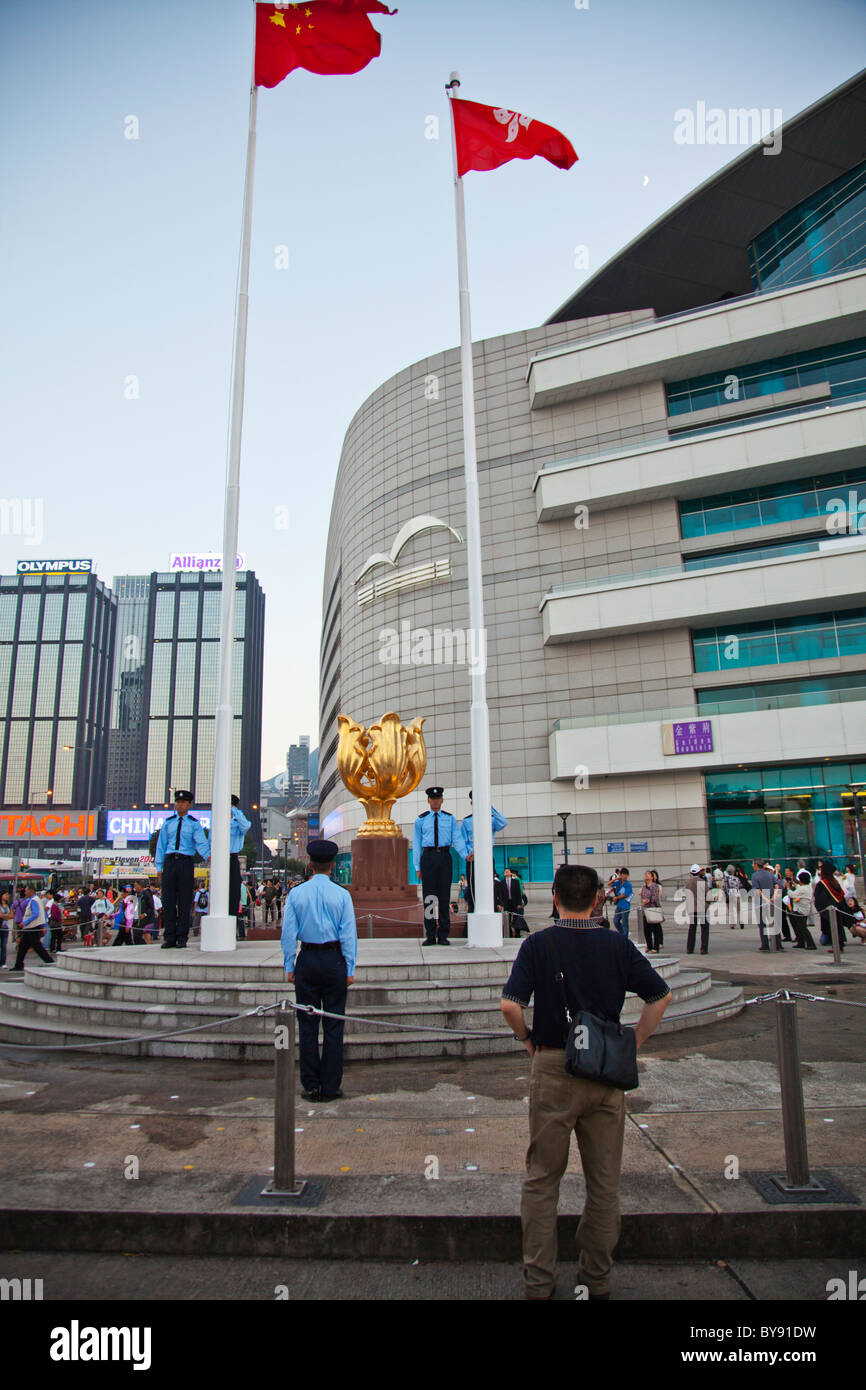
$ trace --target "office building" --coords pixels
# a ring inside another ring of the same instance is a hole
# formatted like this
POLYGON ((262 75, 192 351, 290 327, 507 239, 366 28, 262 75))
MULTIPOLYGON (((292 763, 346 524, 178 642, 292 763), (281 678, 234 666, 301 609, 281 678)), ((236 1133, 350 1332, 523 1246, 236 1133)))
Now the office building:
MULTIPOLYGON (((114 594, 93 574, 89 562, 38 562, 53 568, 32 573, 30 560, 25 571, 0 577, 0 802, 4 810, 70 808, 83 812, 102 803, 105 793, 115 606, 114 594)), ((35 858, 44 851, 63 859, 68 849, 61 834, 48 845, 31 839, 28 848, 35 858)), ((4 840, 0 853, 7 855, 11 848, 4 840)))

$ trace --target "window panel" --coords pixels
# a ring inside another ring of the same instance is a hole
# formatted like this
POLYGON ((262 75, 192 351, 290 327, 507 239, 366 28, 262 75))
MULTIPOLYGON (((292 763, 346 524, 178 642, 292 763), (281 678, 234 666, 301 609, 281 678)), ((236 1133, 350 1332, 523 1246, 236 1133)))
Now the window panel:
POLYGON ((78 713, 81 676, 82 650, 81 644, 65 645, 63 652, 63 665, 60 692, 60 714, 65 717, 74 716, 78 713))
POLYGON ((85 620, 87 600, 87 593, 69 593, 65 634, 67 641, 82 641, 84 637, 85 620))
POLYGON ((175 589, 157 592, 154 635, 158 639, 172 638, 174 629, 175 603, 175 589))
POLYGON ((154 646, 153 652, 151 674, 150 712, 153 717, 166 716, 169 712, 169 701, 171 685, 171 671, 172 647, 170 643, 166 642, 154 646))
MULTIPOLYGON (((34 722, 29 785, 29 790, 26 798, 32 804, 45 804, 48 787, 52 747, 53 724, 48 720, 38 720, 34 722)), ((65 754, 71 759, 73 755, 65 754)))
POLYGON ((38 622, 41 603, 41 595, 35 594, 25 594, 22 599, 21 614, 19 629, 19 639, 24 640, 35 640, 38 630, 38 622))
POLYGON ((18 592, 0 594, 0 639, 11 640, 15 635, 18 607, 18 592))
POLYGON ((60 647, 56 642, 41 646, 37 687, 36 716, 54 716, 58 666, 60 647))
POLYGON ((184 639, 195 638, 197 634, 199 599, 199 590, 189 592, 181 592, 178 607, 178 639, 184 639))
POLYGON ((10 727, 7 770, 4 797, 6 805, 22 804, 24 800, 24 782, 25 764, 29 727, 27 723, 22 721, 14 721, 10 727))
POLYGON ((31 711, 31 705, 36 646, 32 643, 23 646, 19 646, 16 665, 13 675, 14 683, 12 709, 12 716, 28 716, 31 711))
POLYGON ((194 641, 178 642, 177 651, 174 708, 174 715, 192 715, 195 689, 196 645, 194 641))
POLYGON ((63 593, 48 593, 45 599, 42 635, 42 640, 55 641, 60 639, 64 597, 63 593))
POLYGON ((11 670, 12 653, 13 649, 11 643, 0 644, 0 720, 5 719, 8 704, 11 670))
POLYGON ((192 720, 174 720, 172 742, 170 783, 172 787, 191 787, 190 783, 193 773, 191 762, 192 738, 192 720))
POLYGON ((164 803, 168 792, 166 769, 168 730, 168 720, 153 720, 149 720, 145 795, 148 802, 158 804, 164 803))

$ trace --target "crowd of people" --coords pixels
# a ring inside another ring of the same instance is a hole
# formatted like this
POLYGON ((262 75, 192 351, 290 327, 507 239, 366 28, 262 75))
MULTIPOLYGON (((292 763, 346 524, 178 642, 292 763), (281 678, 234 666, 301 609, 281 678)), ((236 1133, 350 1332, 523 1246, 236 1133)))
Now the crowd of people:
MULTIPOLYGON (((59 889, 21 887, 17 892, 7 889, 0 892, 0 969, 23 973, 25 957, 31 950, 44 961, 51 964, 66 944, 94 946, 148 945, 159 941, 162 928, 162 901, 159 890, 142 877, 125 884, 90 883, 83 886, 59 889)), ((238 921, 238 937, 244 939, 247 927, 259 921, 281 923, 285 895, 300 878, 294 878, 285 886, 274 877, 258 882, 252 874, 241 886, 241 903, 238 921)), ((209 890, 202 885, 193 896, 191 930, 197 934, 209 909, 209 890)))
MULTIPOLYGON (((673 885, 673 921, 687 927, 686 953, 709 954, 710 928, 721 925, 735 931, 757 926, 761 951, 784 950, 786 942, 795 949, 818 950, 813 932, 822 946, 833 951, 833 925, 838 925, 838 945, 843 950, 849 937, 866 943, 866 914, 856 896, 856 870, 850 862, 839 874, 831 860, 821 860, 813 871, 801 860, 795 868, 754 858, 750 876, 739 863, 723 867, 693 863, 684 878, 673 885)), ((629 869, 622 867, 601 884, 592 915, 628 937, 631 907, 635 904, 647 954, 659 954, 663 946, 663 887, 657 870, 648 869, 638 893, 630 880, 629 869)))

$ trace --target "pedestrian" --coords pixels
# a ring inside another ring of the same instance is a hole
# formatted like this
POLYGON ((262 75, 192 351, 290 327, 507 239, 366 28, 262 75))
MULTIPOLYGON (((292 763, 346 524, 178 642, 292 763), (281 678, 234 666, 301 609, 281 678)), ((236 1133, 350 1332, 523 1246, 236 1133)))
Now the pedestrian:
POLYGON ((134 889, 137 897, 135 919, 133 930, 133 940, 135 944, 151 944, 152 938, 156 930, 156 912, 153 893, 146 879, 137 879, 134 884, 134 889))
MULTIPOLYGON (((461 825, 466 846, 467 910, 474 913, 475 909, 475 873, 474 850, 474 828, 473 813, 463 819, 461 825)), ((495 808, 491 806, 491 816, 492 842, 497 831, 506 827, 509 821, 495 808)), ((470 803, 472 803, 472 790, 468 793, 470 803)))
POLYGON ((63 908, 59 900, 59 896, 49 891, 44 896, 48 924, 50 928, 50 940, 49 949, 56 955, 62 951, 63 929, 63 923, 64 915, 63 908))
POLYGON ((24 969, 23 963, 29 949, 35 950, 38 956, 48 964, 53 964, 53 958, 45 948, 41 939, 44 933, 46 924, 46 912, 44 903, 40 895, 35 891, 27 897, 21 920, 21 930, 15 963, 10 973, 22 973, 24 969))
POLYGON ((163 904, 164 938, 160 949, 186 948, 190 929, 191 912, 194 889, 194 860, 197 852, 206 862, 210 857, 210 846, 202 824, 188 813, 194 799, 192 790, 177 790, 175 794, 175 812, 164 821, 157 840, 155 859, 156 868, 161 872, 161 896, 163 904))
POLYGON ((782 929, 781 934, 783 942, 791 942, 796 939, 792 934, 792 924, 790 920, 790 898, 797 885, 796 877, 792 868, 787 866, 783 869, 782 884, 782 929))
POLYGON ((14 915, 10 892, 4 890, 0 895, 0 969, 7 969, 7 950, 11 928, 14 921, 14 915))
POLYGON ((519 938, 523 934, 529 934, 529 928, 523 912, 528 900, 520 879, 509 867, 504 870, 502 893, 503 897, 503 909, 505 913, 508 926, 508 936, 519 938))
POLYGON ((744 923, 742 919, 743 893, 742 879, 733 864, 728 864, 724 876, 723 885, 727 904, 729 925, 731 930, 736 930, 737 925, 744 931, 744 923))
POLYGON ((104 944, 104 937, 105 925, 111 915, 111 906, 102 888, 98 889, 92 905, 92 913, 95 929, 96 945, 100 947, 104 944))
POLYGON ((629 934, 629 915, 634 886, 629 882, 629 870, 624 867, 618 870, 618 881, 612 885, 613 895, 615 904, 614 917, 614 928, 628 938, 629 934))
POLYGON ((788 905, 791 925, 795 938, 795 949, 817 950, 816 945, 807 925, 812 906, 813 892, 811 884, 811 875, 803 868, 796 874, 796 885, 790 893, 788 905))
POLYGON ((228 915, 238 919, 240 910, 241 890, 241 871, 239 858, 247 831, 251 829, 251 822, 240 809, 239 797, 232 793, 231 800, 229 846, 229 867, 228 915))
POLYGON ((78 933, 82 942, 86 936, 91 934, 93 929, 93 905, 95 898, 89 887, 85 885, 77 900, 78 916, 78 933))
POLYGON ((634 1033, 638 1050, 658 1026, 671 998, 667 984, 623 933, 608 930, 592 918, 600 885, 596 870, 584 865, 562 865, 557 869, 553 886, 559 922, 529 935, 522 944, 502 994, 501 1009, 506 1022, 532 1058, 529 1109, 530 1136, 521 1204, 524 1288, 529 1300, 549 1300, 555 1292, 557 1253, 557 1210, 560 1182, 567 1165, 572 1131, 576 1135, 586 1187, 584 1211, 577 1229, 578 1277, 590 1300, 609 1299, 613 1251, 620 1233, 619 1189, 625 1118, 625 1091, 601 1081, 580 1078, 565 1071, 565 1048, 571 1020, 580 1009, 600 1020, 618 1021, 627 990, 640 996, 645 1003, 634 1033), (527 1029, 523 1010, 534 1000, 533 1029, 527 1029))
MULTIPOLYGON (((294 983, 297 1005, 309 1005, 333 1015, 345 1015, 348 987, 353 983, 357 950, 357 933, 352 898, 347 890, 329 880, 339 846, 330 840, 310 840, 307 847, 312 877, 289 893, 284 912, 281 941, 287 980, 294 983)), ((300 1077, 304 1099, 315 1102, 333 1101, 342 1097, 344 1019, 322 1017, 323 1042, 319 1053, 319 1018, 302 1012, 298 1014, 298 1038, 300 1077)))
POLYGON ((276 885, 272 879, 268 879, 265 884, 264 893, 265 915, 264 920, 266 924, 272 920, 277 923, 277 905, 278 891, 276 885))
POLYGON ((134 903, 130 890, 122 896, 118 896, 115 902, 115 910, 113 924, 116 930, 116 934, 111 946, 133 945, 134 903))
POLYGON ((709 934, 709 925, 706 908, 707 894, 707 876, 699 864, 693 863, 683 883, 683 888, 689 912, 689 923, 686 949, 688 954, 694 953, 698 928, 700 926, 700 954, 708 954, 709 934))
POLYGON ((207 915, 209 908, 209 897, 207 889, 203 886, 195 891, 193 899, 193 933, 199 936, 201 928, 201 920, 203 915, 207 915))
POLYGON ((246 939, 246 924, 250 908, 250 904, 251 896, 246 883, 242 882, 240 886, 239 895, 239 908, 237 918, 237 929, 236 933, 237 939, 241 940, 246 939))
POLYGON ((855 896, 856 878, 854 865, 850 863, 846 865, 845 872, 839 876, 839 880, 846 898, 855 896))
POLYGON ((831 925, 834 913, 838 929, 839 949, 843 951, 846 938, 846 927, 850 928, 854 918, 847 902, 843 888, 837 878, 833 861, 824 860, 819 863, 818 876, 814 883, 814 907, 819 916, 821 931, 821 945, 832 947, 833 938, 831 925))
MULTIPOLYGON (((425 936, 422 946, 449 945, 450 915, 450 894, 452 878, 451 846, 464 859, 467 855, 466 842, 461 825, 451 813, 442 810, 444 791, 443 787, 431 786, 426 789, 429 810, 420 814, 415 820, 413 834, 413 861, 416 875, 421 879, 425 936)), ((470 887, 467 900, 473 902, 470 911, 475 911, 470 887)), ((471 886, 468 862, 467 879, 471 886)))
POLYGON ((751 882, 753 897, 757 910, 761 952, 768 952, 770 948, 766 938, 773 935, 776 951, 784 951, 780 936, 780 924, 778 920, 781 902, 781 893, 775 873, 769 869, 765 860, 756 858, 753 862, 753 874, 751 882))
POLYGON ((647 948, 647 954, 659 954, 663 943, 662 925, 664 916, 661 905, 661 895, 660 884, 654 879, 652 870, 646 870, 643 884, 640 891, 640 898, 643 923, 644 940, 647 948))

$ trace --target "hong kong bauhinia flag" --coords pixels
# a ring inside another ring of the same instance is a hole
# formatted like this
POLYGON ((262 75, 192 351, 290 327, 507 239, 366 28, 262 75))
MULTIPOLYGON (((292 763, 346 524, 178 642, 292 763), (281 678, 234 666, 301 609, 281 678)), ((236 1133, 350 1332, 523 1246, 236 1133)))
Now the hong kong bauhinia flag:
POLYGON ((459 177, 471 170, 482 171, 492 170, 513 159, 530 159, 538 154, 559 168, 568 169, 579 159, 568 139, 556 129, 512 110, 491 107, 460 98, 453 98, 451 102, 455 127, 459 177))
POLYGON ((255 81, 257 86, 274 87, 295 69, 302 68, 320 75, 354 74, 367 66, 381 52, 381 38, 368 17, 369 13, 396 14, 379 0, 311 0, 308 4, 256 4, 255 81))

